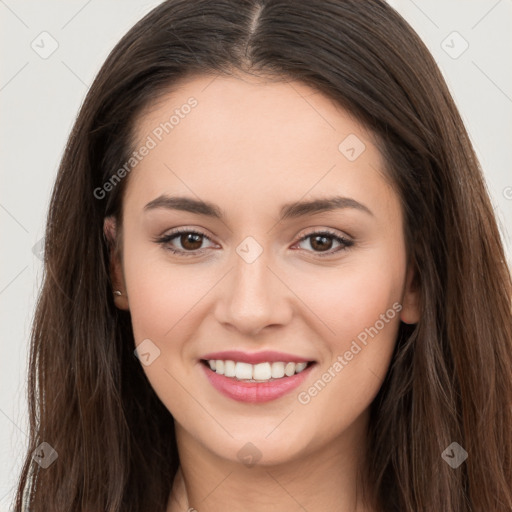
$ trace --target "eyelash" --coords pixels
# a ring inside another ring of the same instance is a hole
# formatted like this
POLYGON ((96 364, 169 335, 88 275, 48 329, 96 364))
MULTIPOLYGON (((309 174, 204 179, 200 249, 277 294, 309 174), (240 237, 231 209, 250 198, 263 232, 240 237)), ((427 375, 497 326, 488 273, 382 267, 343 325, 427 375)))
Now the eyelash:
MULTIPOLYGON (((194 251, 184 251, 175 249, 167 245, 167 244, 180 235, 185 233, 199 235, 211 241, 207 235, 199 231, 185 228, 179 228, 174 231, 164 236, 155 238, 153 241, 161 245, 172 253, 182 257, 196 256, 203 253, 206 249, 202 249, 194 251)), ((319 257, 326 257, 346 250, 353 246, 354 242, 346 238, 342 237, 327 229, 313 232, 304 236, 294 245, 298 244, 311 237, 316 236, 323 235, 333 239, 341 244, 343 246, 334 251, 322 253, 313 251, 314 254, 319 257)))

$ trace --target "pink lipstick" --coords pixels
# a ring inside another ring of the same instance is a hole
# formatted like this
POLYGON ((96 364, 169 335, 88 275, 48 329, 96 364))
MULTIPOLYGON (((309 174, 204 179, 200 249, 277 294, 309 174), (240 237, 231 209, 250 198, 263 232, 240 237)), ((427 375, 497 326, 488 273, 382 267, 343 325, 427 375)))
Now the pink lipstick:
MULTIPOLYGON (((309 362, 305 369, 300 372, 290 376, 286 376, 261 382, 249 382, 245 380, 240 380, 235 377, 228 377, 218 373, 210 368, 207 361, 203 360, 200 365, 205 375, 212 386, 223 395, 237 401, 249 403, 262 403, 275 400, 291 392, 307 379, 316 362, 309 362)), ((283 358, 273 359, 269 359, 268 353, 265 358, 256 357, 257 361, 249 364, 257 364, 261 362, 280 361, 295 362, 308 362, 304 359, 287 356, 283 358)), ((207 359, 218 359, 215 357, 209 357, 216 354, 209 354, 207 359)), ((225 351, 222 355, 223 360, 227 359, 225 351)), ((232 358, 241 362, 241 359, 232 358)))

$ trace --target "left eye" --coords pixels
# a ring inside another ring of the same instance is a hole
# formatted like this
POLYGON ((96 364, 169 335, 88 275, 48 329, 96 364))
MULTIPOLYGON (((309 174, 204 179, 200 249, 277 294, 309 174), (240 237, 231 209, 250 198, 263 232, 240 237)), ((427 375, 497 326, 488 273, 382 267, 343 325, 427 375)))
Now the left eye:
MULTIPOLYGON (((204 239, 211 241, 204 233, 188 229, 184 229, 175 231, 154 240, 157 243, 161 244, 167 250, 180 256, 193 256, 204 252, 204 248, 200 248, 204 239), (170 245, 174 239, 178 239, 182 247, 177 249, 170 245)), ((309 239, 310 246, 314 249, 320 249, 312 251, 318 256, 327 256, 347 249, 352 246, 354 242, 329 231, 321 231, 307 234, 300 239, 295 245, 300 244, 309 239), (336 250, 330 250, 333 243, 328 240, 333 240, 341 245, 336 250)))
POLYGON ((309 245, 314 248, 319 248, 321 251, 314 251, 318 257, 327 256, 346 250, 354 244, 354 242, 350 240, 329 231, 325 231, 321 232, 314 232, 306 235, 299 240, 299 244, 309 239, 309 245), (332 240, 341 245, 335 250, 330 250, 333 242, 328 240, 332 240))

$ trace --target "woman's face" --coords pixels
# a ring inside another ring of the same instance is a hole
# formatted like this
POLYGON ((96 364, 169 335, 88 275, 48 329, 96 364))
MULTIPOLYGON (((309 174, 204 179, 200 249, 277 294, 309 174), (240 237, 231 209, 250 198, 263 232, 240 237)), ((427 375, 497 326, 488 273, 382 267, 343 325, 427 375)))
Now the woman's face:
POLYGON ((264 83, 253 78, 209 77, 189 79, 141 118, 137 126, 137 143, 123 203, 122 261, 114 261, 114 283, 124 294, 116 299, 117 307, 130 310, 136 346, 140 345, 142 367, 156 393, 174 417, 178 436, 210 456, 243 463, 247 456, 265 465, 294 460, 322 449, 361 427, 389 366, 400 320, 413 323, 418 320, 416 293, 410 288, 412 273, 407 267, 402 216, 398 197, 384 178, 384 163, 367 130, 326 97, 298 82, 264 83), (243 363, 243 355, 220 355, 227 369, 255 371, 251 376, 264 380, 274 371, 275 381, 243 383, 212 370, 204 362, 213 352, 240 351, 250 356, 266 352, 257 368, 243 363), (315 361, 296 377, 278 377, 284 363, 300 360, 315 361), (290 205, 343 197, 327 208, 290 205), (185 233, 159 241, 179 229, 185 233))

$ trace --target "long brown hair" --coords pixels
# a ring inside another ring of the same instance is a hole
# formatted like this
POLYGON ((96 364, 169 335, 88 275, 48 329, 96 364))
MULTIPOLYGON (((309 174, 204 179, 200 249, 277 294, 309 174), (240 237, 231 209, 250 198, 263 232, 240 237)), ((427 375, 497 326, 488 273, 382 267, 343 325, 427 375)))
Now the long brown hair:
POLYGON ((401 16, 380 0, 167 0, 139 21, 114 48, 91 86, 69 138, 52 194, 46 229, 43 282, 32 329, 28 382, 29 392, 30 441, 17 492, 16 511, 21 512, 23 495, 30 511, 117 512, 164 511, 179 463, 172 416, 154 393, 136 357, 129 313, 114 307, 109 269, 109 245, 103 234, 103 219, 112 214, 121 227, 121 204, 127 177, 101 198, 93 192, 110 180, 134 150, 133 129, 139 117, 161 94, 169 92, 181 78, 197 74, 229 74, 235 70, 262 76, 299 80, 336 101, 374 133, 386 162, 386 172, 401 201, 407 253, 415 268, 421 299, 421 320, 413 326, 401 323, 393 358, 382 387, 372 404, 365 480, 376 507, 384 511, 430 512, 511 511, 512 503, 512 281, 482 173, 462 121, 437 66, 423 43, 401 16), (44 441, 59 455, 48 469, 34 463, 31 453, 44 441), (441 453, 455 441, 469 454, 466 461, 454 469, 444 460, 441 453))

